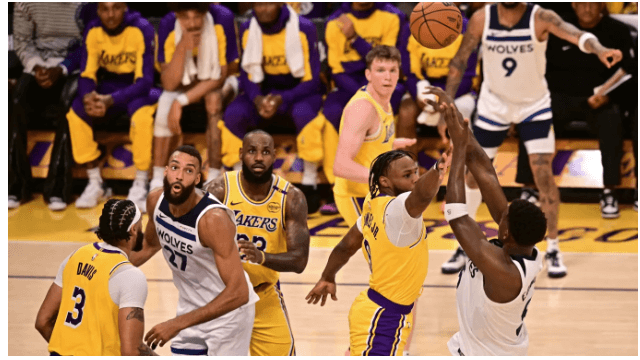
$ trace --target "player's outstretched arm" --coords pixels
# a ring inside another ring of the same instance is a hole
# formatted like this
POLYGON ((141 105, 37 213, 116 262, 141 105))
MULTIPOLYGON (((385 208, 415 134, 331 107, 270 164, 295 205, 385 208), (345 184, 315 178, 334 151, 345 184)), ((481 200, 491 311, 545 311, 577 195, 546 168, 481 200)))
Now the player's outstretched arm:
POLYGON ((536 14, 536 26, 540 26, 545 30, 564 40, 576 45, 580 46, 581 38, 585 35, 583 47, 586 52, 594 54, 598 57, 603 64, 609 68, 614 65, 622 59, 622 51, 615 49, 610 49, 603 46, 594 35, 580 30, 573 25, 564 21, 561 17, 551 10, 540 8, 536 14))
POLYGON ((54 328, 62 298, 62 288, 53 282, 37 314, 35 326, 37 330, 48 343, 50 340, 53 329, 54 328))
POLYGON ((421 217, 423 213, 436 195, 441 185, 447 170, 451 162, 451 148, 449 148, 442 156, 433 167, 426 172, 419 178, 410 194, 408 196, 405 202, 405 207, 409 215, 413 218, 421 217))
POLYGON ((316 304, 322 299, 321 306, 324 306, 328 294, 330 294, 333 300, 337 302, 335 276, 337 273, 362 246, 364 238, 362 234, 355 224, 347 233, 340 242, 333 250, 329 258, 326 266, 321 276, 321 278, 315 286, 305 298, 309 304, 316 304))
POLYGON ((340 131, 334 168, 334 175, 349 180, 359 183, 368 183, 369 169, 358 163, 354 160, 364 142, 368 129, 372 123, 377 122, 378 116, 374 107, 369 101, 362 99, 351 104, 345 109, 344 118, 343 131, 340 131))
POLYGON ((217 318, 230 312, 249 302, 249 288, 240 259, 238 249, 234 240, 236 229, 235 224, 225 209, 216 208, 208 211, 202 217, 198 225, 198 234, 202 245, 212 250, 220 277, 225 285, 224 290, 210 302, 204 306, 155 326, 146 335, 144 340, 153 350, 158 345, 162 347, 182 330, 217 318))
POLYGON ((157 356, 142 340, 144 333, 144 309, 137 307, 127 307, 119 309, 118 316, 119 331, 121 346, 121 356, 157 356))
POLYGON ((306 267, 308 260, 310 236, 307 221, 308 208, 305 196, 299 189, 291 185, 287 191, 285 207, 285 222, 287 250, 286 252, 274 254, 265 252, 258 250, 253 242, 240 240, 238 243, 240 251, 246 254, 248 260, 254 263, 261 264, 266 267, 279 272, 294 272, 299 274, 303 272, 306 267))
POLYGON ((154 213, 157 202, 163 191, 162 188, 149 193, 146 201, 147 205, 148 217, 146 229, 144 234, 143 247, 141 251, 137 252, 131 252, 129 258, 130 262, 135 266, 138 267, 142 265, 147 261, 161 249, 161 245, 158 238, 155 226, 154 217, 154 213))
POLYGON ((462 42, 454 58, 450 61, 448 74, 446 84, 446 92, 454 99, 467 67, 469 57, 481 41, 484 27, 485 17, 485 11, 484 7, 479 9, 473 14, 468 23, 466 32, 463 35, 462 42))
POLYGON ((484 290, 489 299, 499 303, 503 303, 513 300, 521 288, 522 284, 519 272, 512 262, 499 247, 495 246, 487 241, 485 236, 478 224, 466 214, 464 178, 464 168, 470 130, 467 122, 459 123, 453 107, 446 103, 442 105, 445 109, 444 113, 454 146, 451 167, 447 187, 445 214, 451 228, 464 251, 483 274, 485 278, 484 290))

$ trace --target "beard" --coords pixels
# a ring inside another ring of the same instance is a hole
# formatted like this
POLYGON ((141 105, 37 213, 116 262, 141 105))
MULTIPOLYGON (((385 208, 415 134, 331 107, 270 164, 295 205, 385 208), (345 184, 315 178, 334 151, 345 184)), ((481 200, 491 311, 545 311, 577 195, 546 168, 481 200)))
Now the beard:
POLYGON ((166 176, 165 176, 163 181, 163 185, 164 195, 168 202, 173 205, 180 205, 184 203, 189 197, 195 188, 195 182, 190 185, 185 187, 183 186, 180 195, 173 195, 171 191, 174 184, 170 184, 166 176))
POLYGON ((139 231, 137 235, 136 241, 132 249, 133 252, 137 252, 141 251, 143 247, 144 233, 141 231, 139 231))
POLYGON ((502 4, 505 8, 510 9, 512 9, 518 6, 520 4, 517 2, 509 2, 505 3, 503 2, 502 4))
POLYGON ((255 175, 247 165, 243 161, 242 166, 242 170, 243 176, 249 183, 258 184, 263 184, 271 180, 272 175, 273 171, 273 164, 268 168, 260 175, 255 175))

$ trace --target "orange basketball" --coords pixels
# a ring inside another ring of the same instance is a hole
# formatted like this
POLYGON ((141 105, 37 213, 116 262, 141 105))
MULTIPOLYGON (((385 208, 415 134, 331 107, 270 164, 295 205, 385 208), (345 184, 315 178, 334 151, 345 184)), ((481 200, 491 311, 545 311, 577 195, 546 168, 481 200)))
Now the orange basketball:
POLYGON ((417 41, 424 46, 431 49, 438 49, 446 47, 455 41, 462 29, 462 16, 459 9, 454 3, 444 2, 421 2, 416 5, 413 10, 410 17, 410 29, 412 34, 417 41))

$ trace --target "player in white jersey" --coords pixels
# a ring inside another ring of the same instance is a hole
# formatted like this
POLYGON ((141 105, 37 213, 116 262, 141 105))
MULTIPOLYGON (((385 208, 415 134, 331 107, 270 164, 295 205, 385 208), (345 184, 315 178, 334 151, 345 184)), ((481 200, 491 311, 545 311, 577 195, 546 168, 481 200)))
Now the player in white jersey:
POLYGON ((542 255, 534 245, 544 239, 547 221, 543 212, 535 205, 525 200, 518 199, 508 204, 490 159, 471 133, 468 123, 455 107, 453 99, 438 88, 431 88, 428 92, 438 95, 441 103, 428 102, 442 113, 450 133, 454 149, 447 187, 445 217, 469 259, 459 274, 456 293, 460 331, 451 338, 447 345, 452 355, 486 356, 491 355, 526 355, 528 347, 528 334, 524 321, 529 303, 533 295, 535 279, 542 268, 542 255), (493 218, 499 225, 498 239, 487 241, 482 230, 474 220, 469 217, 466 211, 464 177, 465 162, 468 169, 475 177, 493 218))
MULTIPOLYGON (((525 145, 536 184, 540 191, 540 205, 547 218, 548 229, 546 257, 549 277, 562 277, 566 275, 566 268, 559 253, 557 224, 560 198, 558 189, 553 179, 552 162, 555 150, 555 139, 552 124, 551 101, 545 77, 547 39, 551 34, 577 45, 583 52, 595 54, 608 68, 622 59, 621 51, 603 47, 592 34, 578 30, 575 26, 563 21, 555 12, 528 3, 496 3, 477 10, 470 20, 459 50, 451 62, 446 88, 447 94, 452 95, 456 93, 466 67, 468 57, 480 41, 484 78, 477 105, 477 118, 473 126, 473 132, 479 143, 490 158, 494 158, 511 125, 516 123, 521 138, 525 145)), ((466 185, 466 195, 469 214, 473 219, 482 201, 482 197, 472 174, 467 172, 466 185)), ((449 267, 455 264, 461 268, 466 257, 460 248, 449 261, 449 267)))
POLYGON ((198 151, 190 146, 181 146, 173 152, 165 172, 164 187, 150 193, 146 203, 149 214, 143 249, 130 259, 133 264, 139 266, 161 249, 173 275, 173 281, 179 293, 177 317, 152 327, 144 339, 153 350, 158 345, 162 346, 172 338, 171 351, 177 355, 248 355, 254 317, 254 305, 258 299, 245 272, 242 267, 235 238, 236 234, 235 218, 233 212, 212 195, 194 188, 201 180, 201 157, 198 151))

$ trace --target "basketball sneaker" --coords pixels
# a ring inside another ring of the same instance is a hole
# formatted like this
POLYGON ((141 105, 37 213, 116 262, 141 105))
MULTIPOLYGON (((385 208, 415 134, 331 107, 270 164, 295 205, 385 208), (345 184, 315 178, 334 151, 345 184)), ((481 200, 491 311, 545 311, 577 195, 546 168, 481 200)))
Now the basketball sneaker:
POLYGON ((62 199, 63 198, 55 197, 51 197, 49 202, 48 207, 51 211, 61 211, 66 209, 67 205, 62 199))
POLYGON ((86 209, 96 207, 98 203, 103 197, 105 192, 103 188, 102 183, 97 181, 89 181, 83 192, 80 196, 75 203, 76 208, 82 209, 86 209))
POLYGON ((567 268, 562 261, 562 255, 559 251, 556 250, 546 253, 545 257, 547 264, 548 277, 553 278, 560 278, 566 276, 567 272, 567 268))
POLYGON ((149 191, 150 191, 156 188, 163 187, 163 178, 156 178, 154 177, 151 181, 149 185, 149 191))
POLYGON ((320 213, 323 215, 335 215, 339 213, 339 212, 335 203, 327 203, 320 208, 320 213))
POLYGON ((133 182, 132 186, 129 190, 128 194, 127 199, 135 203, 138 207, 142 213, 146 213, 146 200, 148 192, 147 191, 147 182, 143 180, 138 179, 133 182))
POLYGON ((600 200, 601 214, 603 218, 608 219, 614 219, 620 216, 618 204, 618 200, 615 197, 613 193, 610 189, 605 189, 601 195, 600 200))
POLYGON ((20 203, 20 202, 16 196, 10 195, 8 198, 8 209, 15 209, 19 207, 20 203))
POLYGON ((441 266, 441 270, 443 274, 454 274, 459 272, 465 265, 467 257, 464 251, 460 246, 458 248, 451 258, 441 266))
POLYGON ((523 187, 522 190, 521 194, 520 199, 528 201, 536 205, 537 206, 539 206, 539 193, 537 190, 527 187, 523 187))

